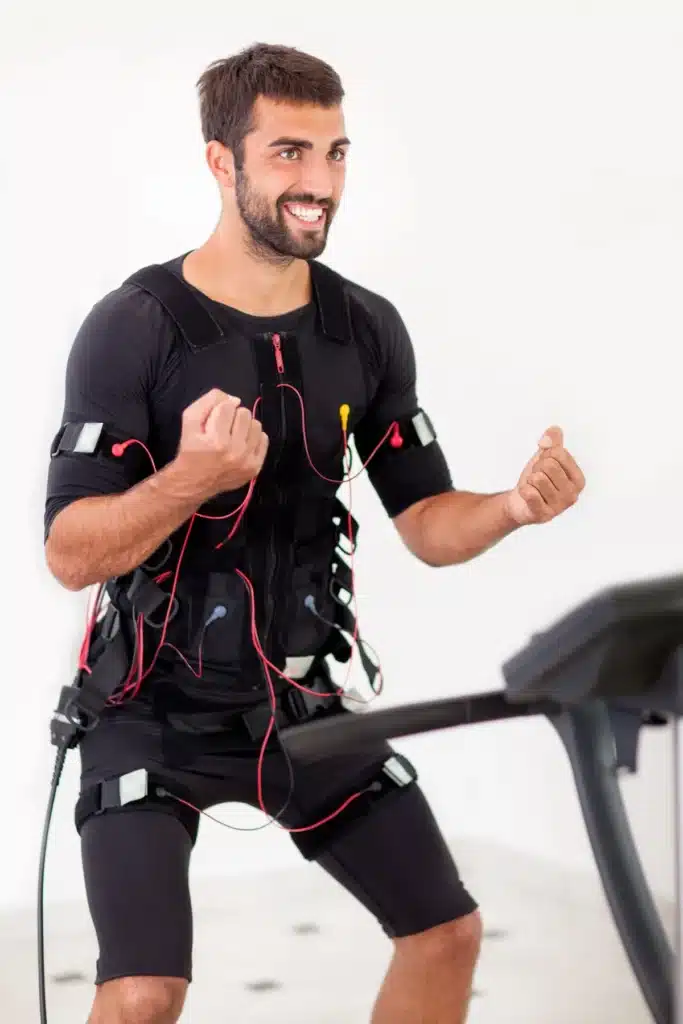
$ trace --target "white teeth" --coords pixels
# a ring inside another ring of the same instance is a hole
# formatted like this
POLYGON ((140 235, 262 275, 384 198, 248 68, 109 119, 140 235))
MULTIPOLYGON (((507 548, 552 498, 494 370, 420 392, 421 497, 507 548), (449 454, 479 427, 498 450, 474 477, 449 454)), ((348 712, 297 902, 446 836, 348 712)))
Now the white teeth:
POLYGON ((323 211, 321 208, 315 209, 294 205, 288 206, 288 208, 292 214, 296 216, 297 218, 311 223, 319 220, 323 216, 323 211))

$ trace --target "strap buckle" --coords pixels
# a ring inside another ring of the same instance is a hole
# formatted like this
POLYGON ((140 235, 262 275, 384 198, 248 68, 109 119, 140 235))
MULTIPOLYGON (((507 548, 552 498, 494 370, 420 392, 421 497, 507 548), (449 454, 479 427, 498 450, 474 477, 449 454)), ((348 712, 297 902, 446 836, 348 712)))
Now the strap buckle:
POLYGON ((172 597, 159 587, 141 568, 137 568, 134 573, 133 578, 126 592, 126 596, 133 610, 134 616, 142 615, 143 619, 148 626, 155 629, 162 629, 164 624, 173 620, 178 612, 179 604, 176 595, 172 597), (158 620, 152 617, 166 601, 170 601, 170 610, 166 605, 166 610, 158 620))

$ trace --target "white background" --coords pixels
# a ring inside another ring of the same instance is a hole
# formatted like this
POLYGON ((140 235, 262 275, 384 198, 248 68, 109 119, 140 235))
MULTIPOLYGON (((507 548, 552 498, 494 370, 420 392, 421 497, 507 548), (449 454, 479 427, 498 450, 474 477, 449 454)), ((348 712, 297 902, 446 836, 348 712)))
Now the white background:
MULTIPOLYGON (((257 40, 297 45, 333 63, 344 80, 351 152, 347 193, 323 261, 396 303, 417 347, 421 399, 437 427, 457 485, 482 492, 512 487, 546 425, 559 422, 589 481, 581 503, 559 521, 520 533, 468 566, 430 571, 405 552, 365 480, 355 485, 354 510, 363 523, 357 568, 363 632, 383 657, 388 704, 499 687, 501 662, 564 610, 609 583, 681 570, 680 293, 683 265, 683 135, 680 129, 683 23, 664 3, 423 3, 413 10, 391 3, 231 5, 217 0, 96 4, 65 0, 59 4, 4 5, 0 35, 0 221, 2 225, 3 437, 2 739, 0 746, 3 828, 0 904, 23 904, 34 899, 37 851, 53 758, 47 723, 60 685, 70 682, 82 631, 85 596, 66 593, 48 576, 42 557, 42 517, 49 444, 62 412, 64 363, 77 328, 93 304, 137 268, 202 244, 219 215, 215 186, 204 163, 194 83, 207 64, 257 40)), ((564 864, 593 870, 566 758, 546 722, 530 721, 442 733, 398 744, 414 760, 446 832, 483 836, 564 864)), ((663 732, 644 739, 639 777, 625 781, 625 790, 647 871, 660 893, 672 891, 669 744, 663 732)), ((274 829, 243 837, 205 821, 193 864, 197 876, 297 863, 292 846, 274 829)), ((48 864, 48 897, 82 895, 79 849, 72 823, 78 764, 72 753, 59 795, 48 864)), ((259 815, 226 806, 219 813, 238 824, 259 823, 259 815)))

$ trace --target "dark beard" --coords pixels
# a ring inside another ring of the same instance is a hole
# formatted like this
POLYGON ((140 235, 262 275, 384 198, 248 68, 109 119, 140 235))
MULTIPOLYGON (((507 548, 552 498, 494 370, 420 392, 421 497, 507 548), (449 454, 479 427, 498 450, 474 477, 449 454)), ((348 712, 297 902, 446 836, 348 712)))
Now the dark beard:
POLYGON ((317 259, 326 247, 329 228, 334 212, 334 207, 331 201, 326 202, 325 226, 321 232, 295 238, 287 227, 284 202, 315 202, 315 198, 310 196, 287 196, 278 200, 276 214, 272 214, 268 201, 251 189, 243 170, 236 173, 235 190, 237 206, 248 231, 251 252, 258 258, 279 265, 288 265, 295 259, 317 259))

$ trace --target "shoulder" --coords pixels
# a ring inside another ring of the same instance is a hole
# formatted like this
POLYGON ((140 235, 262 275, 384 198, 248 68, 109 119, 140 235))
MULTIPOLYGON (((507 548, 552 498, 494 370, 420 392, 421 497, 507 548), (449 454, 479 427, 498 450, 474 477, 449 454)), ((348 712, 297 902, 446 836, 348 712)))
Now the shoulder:
POLYGON ((363 317, 374 326, 377 331, 386 335, 392 335, 404 328, 403 322, 396 306, 385 296, 347 278, 343 278, 344 287, 349 300, 351 311, 363 317))
POLYGON ((355 341, 366 354, 371 372, 382 378, 397 361, 401 363, 412 358, 412 343, 404 322, 395 304, 388 297, 334 271, 339 285, 343 291, 347 304, 355 341))
MULTIPOLYGON (((80 331, 110 339, 112 344, 122 328, 129 328, 141 342, 147 339, 152 340, 168 332, 172 327, 172 321, 159 302, 151 295, 135 285, 126 281, 95 302, 84 319, 80 331)), ((122 343, 124 339, 119 336, 118 343, 122 343)))
POLYGON ((132 372, 151 386, 162 368, 172 355, 175 337, 174 324, 157 299, 127 281, 107 293, 94 303, 82 321, 73 343, 69 358, 71 372, 89 372, 106 370, 117 375, 132 372))

